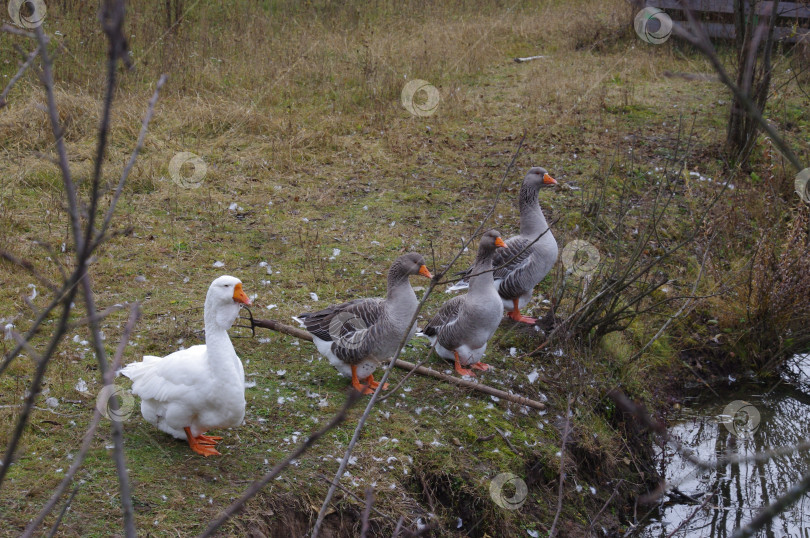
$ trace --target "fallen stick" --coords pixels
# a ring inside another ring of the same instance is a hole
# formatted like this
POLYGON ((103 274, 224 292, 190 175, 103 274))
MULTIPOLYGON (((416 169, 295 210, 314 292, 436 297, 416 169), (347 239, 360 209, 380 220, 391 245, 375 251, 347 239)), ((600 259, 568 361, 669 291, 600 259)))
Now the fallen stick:
MULTIPOLYGON (((412 370, 419 374, 435 378, 453 384, 481 392, 519 404, 541 410, 545 409, 546 404, 517 395, 513 394, 479 383, 448 375, 429 368, 398 359, 394 364, 399 368, 410 371, 412 370)), ((269 319, 253 319, 252 324, 257 327, 266 328, 312 342, 312 337, 307 331, 269 319)))
POLYGON ((547 56, 541 55, 535 55, 537 56, 525 57, 517 57, 513 60, 517 63, 522 63, 538 59, 544 58, 547 56))

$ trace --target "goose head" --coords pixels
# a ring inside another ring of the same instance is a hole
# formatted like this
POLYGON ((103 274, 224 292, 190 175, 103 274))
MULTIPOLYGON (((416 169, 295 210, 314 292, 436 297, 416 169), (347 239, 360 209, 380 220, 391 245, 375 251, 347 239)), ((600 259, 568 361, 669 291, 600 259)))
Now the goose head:
POLYGON ((238 316, 241 305, 250 305, 251 301, 242 289, 242 282, 238 278, 227 275, 223 275, 212 282, 208 290, 205 303, 205 313, 206 325, 211 322, 226 330, 230 327, 238 316))
POLYGON ((556 185, 557 181, 549 175, 545 168, 539 167, 533 167, 528 172, 524 179, 524 185, 530 186, 539 190, 543 185, 556 185))
POLYGON ((532 167, 525 177, 520 190, 519 203, 521 210, 531 208, 537 205, 539 190, 544 187, 556 185, 557 181, 549 175, 545 169, 541 167, 532 167))
POLYGON ((418 274, 427 278, 432 278, 432 275, 426 266, 423 256, 417 253, 408 253, 397 258, 392 265, 389 271, 389 279, 393 278, 397 280, 405 279, 409 276, 418 274))
POLYGON ((506 243, 503 240, 500 233, 495 230, 489 230, 481 236, 478 253, 480 257, 484 256, 487 257, 491 256, 497 248, 501 248, 506 247, 506 243))

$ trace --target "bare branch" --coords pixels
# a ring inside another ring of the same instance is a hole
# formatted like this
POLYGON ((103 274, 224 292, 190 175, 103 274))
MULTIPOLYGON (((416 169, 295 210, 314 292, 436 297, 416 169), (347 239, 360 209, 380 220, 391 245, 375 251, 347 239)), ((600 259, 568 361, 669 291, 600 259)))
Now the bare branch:
POLYGON ((369 522, 370 514, 374 500, 374 494, 373 489, 369 485, 365 491, 366 497, 364 510, 362 511, 361 523, 362 521, 360 538, 366 538, 368 534, 369 530, 369 522))
MULTIPOLYGON (((321 526, 331 499, 336 489, 337 484, 344 473, 351 454, 372 409, 382 392, 386 382, 402 351, 408 339, 408 330, 401 337, 395 355, 390 359, 377 388, 373 393, 356 427, 352 438, 348 446, 319 512, 318 517, 312 531, 312 538, 317 538, 321 526)), ((433 276, 430 283, 407 326, 412 327, 415 323, 426 301, 439 281, 452 267, 462 254, 467 246, 477 234, 479 234, 497 206, 506 179, 519 154, 526 136, 525 131, 504 174, 491 207, 475 231, 465 242, 445 269, 433 276)))
MULTIPOLYGON (((420 365, 425 361, 415 364, 399 359, 395 359, 394 366, 408 371, 410 376, 413 372, 441 380, 462 387, 484 393, 522 405, 540 410, 547 408, 543 403, 497 389, 476 381, 469 381, 462 378, 454 377, 420 365)), ((297 328, 286 325, 274 320, 254 319, 253 321, 255 326, 268 328, 308 341, 312 342, 312 336, 307 332, 297 328)), ((381 401, 391 394, 387 394, 376 401, 381 401)))
POLYGON ((129 174, 135 163, 139 153, 143 146, 148 129, 149 122, 151 121, 160 90, 167 81, 167 75, 163 74, 159 79, 152 97, 149 102, 146 114, 143 120, 142 125, 136 145, 123 171, 112 200, 106 213, 101 227, 98 233, 98 241, 104 236, 105 232, 109 225, 114 213, 115 208, 120 197, 129 174))
POLYGON ((322 436, 345 420, 348 411, 361 396, 356 391, 352 390, 347 397, 346 401, 341 409, 332 419, 329 423, 309 437, 283 460, 261 478, 257 480, 235 501, 219 516, 213 520, 199 538, 204 538, 210 536, 224 523, 243 508, 246 502, 257 494, 263 487, 277 476, 288 466, 318 441, 322 436))
POLYGON ((71 494, 68 498, 58 516, 48 535, 48 538, 54 537, 68 508, 69 508, 75 496, 79 489, 80 485, 77 485, 74 489, 71 494))
POLYGON ((36 34, 35 34, 7 24, 4 24, 0 29, 0 31, 17 35, 31 39, 35 39, 37 38, 36 34))
POLYGON ((75 286, 62 307, 62 314, 47 347, 46 351, 42 354, 43 359, 38 361, 24 406, 16 425, 0 466, 0 487, 13 461, 17 447, 30 417, 31 411, 41 388, 42 381, 50 359, 53 355, 66 330, 71 308, 70 304, 76 292, 75 286))
POLYGON ((759 124, 762 129, 767 132, 779 150, 797 171, 804 169, 799 160, 790 147, 774 128, 764 119, 756 106, 746 93, 733 82, 723 66, 702 26, 695 18, 689 6, 684 4, 684 9, 689 21, 690 30, 677 23, 673 23, 673 34, 685 39, 707 57, 718 75, 722 83, 728 87, 743 106, 750 117, 759 124))
POLYGON ((31 262, 17 258, 14 255, 7 251, 0 249, 0 258, 4 259, 9 262, 22 268, 27 271, 42 284, 57 294, 59 290, 58 286, 42 275, 34 266, 31 262))
POLYGON ((46 89, 48 113, 55 141, 58 157, 58 162, 65 188, 68 205, 68 215, 70 219, 73 236, 77 253, 84 251, 83 245, 76 188, 69 165, 64 139, 64 133, 59 121, 58 112, 54 92, 53 64, 52 59, 47 50, 48 39, 40 25, 35 29, 42 61, 42 71, 40 77, 42 82, 46 89))
POLYGON ((561 513, 564 493, 565 471, 565 448, 570 431, 570 412, 571 400, 570 393, 567 397, 567 405, 563 430, 560 453, 560 465, 558 489, 558 499, 556 513, 549 533, 549 537, 554 538, 557 524, 561 513))
MULTIPOLYGON (((43 521, 56 505, 72 481, 75 474, 81 466, 89 450, 101 417, 100 411, 96 409, 90 424, 84 436, 82 445, 66 474, 48 501, 34 520, 30 522, 23 533, 21 538, 30 538, 43 521)), ((113 359, 112 367, 109 371, 110 375, 105 378, 105 386, 113 383, 114 372, 120 368, 124 352, 132 332, 140 316, 139 303, 133 303, 130 307, 130 312, 128 321, 124 328, 119 344, 113 359)))
POLYGON ((3 91, 0 95, 0 109, 7 105, 6 99, 11 89, 30 67, 33 63, 34 60, 39 53, 39 48, 37 48, 29 54, 17 72, 10 80, 3 91))

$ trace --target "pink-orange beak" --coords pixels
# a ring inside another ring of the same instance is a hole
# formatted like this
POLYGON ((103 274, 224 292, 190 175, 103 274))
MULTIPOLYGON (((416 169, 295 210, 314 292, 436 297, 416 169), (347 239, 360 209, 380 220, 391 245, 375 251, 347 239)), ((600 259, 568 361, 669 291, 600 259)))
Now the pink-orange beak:
POLYGON ((427 278, 432 278, 432 275, 425 265, 421 265, 420 269, 419 270, 419 274, 427 278))
POLYGON ((547 173, 545 173, 543 179, 543 183, 549 185, 557 184, 557 181, 553 178, 547 173))
POLYGON ((504 247, 508 246, 506 244, 501 237, 497 237, 495 241, 495 246, 498 247, 504 247))
POLYGON ((234 287, 234 292, 233 297, 233 301, 247 305, 251 304, 249 297, 245 293, 242 288, 242 283, 237 283, 234 287))

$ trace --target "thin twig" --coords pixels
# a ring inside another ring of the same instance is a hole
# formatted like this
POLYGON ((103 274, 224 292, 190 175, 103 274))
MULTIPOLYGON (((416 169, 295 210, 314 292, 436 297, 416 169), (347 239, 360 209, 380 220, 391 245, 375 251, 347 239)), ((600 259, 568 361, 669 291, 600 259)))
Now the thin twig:
POLYGON ((254 481, 252 485, 218 517, 209 523, 208 527, 199 537, 203 538, 210 536, 224 523, 243 508, 246 502, 257 494, 263 487, 277 476, 288 466, 318 441, 321 437, 344 421, 348 411, 360 397, 357 391, 352 390, 349 394, 346 401, 341 409, 332 419, 329 423, 309 437, 284 459, 258 480, 254 481))
MULTIPOLYGON (((472 381, 448 375, 429 368, 408 362, 398 358, 393 365, 404 370, 408 370, 409 374, 414 372, 426 376, 435 378, 459 386, 501 398, 517 404, 541 410, 546 408, 544 403, 500 390, 476 381, 472 381)), ((312 336, 307 332, 301 329, 283 324, 275 320, 261 319, 254 319, 253 324, 258 327, 264 327, 308 341, 312 342, 312 336)))
POLYGON ((398 538, 399 535, 401 531, 404 521, 404 516, 400 516, 398 520, 392 536, 392 538, 398 538))
POLYGON ((752 536, 760 529, 767 525, 777 516, 786 510, 805 495, 810 489, 810 473, 806 473, 798 483, 791 487, 789 491, 772 503, 765 507, 745 526, 737 529, 732 536, 732 538, 746 538, 752 536))
POLYGON ((602 507, 592 519, 590 524, 588 528, 588 532, 585 534, 590 534, 594 526, 598 520, 601 515, 609 505, 618 493, 620 486, 624 483, 624 479, 620 479, 609 498, 603 505, 602 507))
POLYGON ((370 486, 366 488, 365 493, 366 494, 365 505, 361 518, 361 531, 360 538, 366 538, 368 534, 369 528, 369 521, 371 509, 374 501, 374 494, 373 490, 370 486))
POLYGON ((0 31, 17 35, 31 39, 37 39, 35 34, 7 24, 4 24, 0 29, 0 31))
POLYGON ((702 277, 710 249, 711 244, 716 236, 716 233, 709 241, 704 254, 699 271, 692 288, 691 296, 687 299, 676 313, 669 317, 656 334, 637 352, 627 361, 628 363, 633 361, 640 356, 645 351, 656 341, 657 341, 672 321, 680 317, 683 312, 691 303, 702 277))
POLYGON ((37 270, 31 262, 17 258, 11 253, 4 250, 0 249, 0 258, 4 259, 8 262, 23 268, 27 271, 42 284, 53 292, 58 294, 59 287, 44 276, 37 270))
POLYGON ((558 487, 558 499, 556 512, 549 534, 549 538, 554 538, 557 524, 561 513, 564 493, 565 471, 565 448, 570 430, 570 393, 567 397, 567 405, 560 452, 560 473, 558 487))
POLYGON ((123 171, 108 209, 106 213, 101 227, 98 233, 99 238, 103 237, 109 225, 114 213, 115 208, 123 190, 126 181, 144 144, 145 139, 152 116, 159 96, 159 92, 167 80, 167 74, 162 74, 157 83, 153 94, 148 103, 147 111, 142 122, 142 126, 134 149, 123 171))
POLYGON ((515 455, 522 456, 522 453, 515 448, 509 440, 508 438, 503 431, 496 427, 494 427, 495 430, 501 437, 506 443, 509 448, 515 455))
POLYGON ((714 498, 717 492, 716 491, 709 494, 707 494, 704 500, 687 518, 680 522, 678 526, 674 530, 668 534, 666 538, 672 538, 690 521, 697 515, 699 511, 703 509, 707 505, 710 500, 714 498))
POLYGON ((77 484, 71 494, 66 501, 48 535, 48 538, 51 538, 55 536, 58 529, 66 512, 69 508, 75 496, 79 489, 81 484, 77 484))
MULTIPOLYGON (((355 493, 350 490, 346 488, 341 484, 337 485, 340 490, 353 498, 359 502, 365 502, 358 497, 355 493)), ((393 517, 384 513, 380 511, 376 508, 372 506, 371 510, 372 510, 378 515, 383 518, 386 518, 392 521, 394 521, 393 517)), ((327 483, 331 483, 331 479, 323 474, 319 473, 317 476, 327 483)))
POLYGON ((3 91, 0 95, 0 109, 7 105, 6 99, 11 89, 33 63, 34 60, 39 53, 39 49, 38 47, 28 55, 26 59, 17 72, 10 80, 3 91))
POLYGON ((29 419, 32 408, 40 391, 43 378, 49 362, 66 331, 67 321, 70 315, 70 303, 75 295, 75 287, 73 292, 68 296, 68 300, 62 306, 62 312, 46 350, 42 355, 42 359, 38 363, 31 382, 28 395, 3 458, 0 467, 0 487, 3 481, 12 463, 18 445, 29 419))
MULTIPOLYGON (((90 448, 97 428, 100 422, 101 412, 96 408, 90 424, 84 436, 82 445, 66 474, 48 501, 34 520, 30 522, 20 538, 30 538, 36 530, 56 505, 73 479, 75 474, 81 466, 90 448)), ((120 368, 126 346, 133 330, 140 316, 139 303, 133 303, 130 307, 129 319, 123 330, 119 345, 113 358, 111 372, 115 372, 120 368)))
MULTIPOLYGON (((373 407, 382 391, 386 381, 408 339, 408 330, 402 336, 396 352, 385 369, 381 380, 377 388, 372 395, 356 427, 352 438, 348 446, 319 512, 318 517, 312 531, 312 538, 317 538, 321 526, 331 499, 336 489, 336 485, 344 473, 350 456, 373 407)), ((432 279, 426 291, 407 326, 411 327, 415 324, 423 306, 437 284, 452 267, 462 254, 475 235, 479 233, 494 212, 501 195, 507 177, 518 156, 526 137, 525 131, 509 164, 506 169, 491 207, 474 233, 465 242, 445 269, 437 272, 432 279)))

